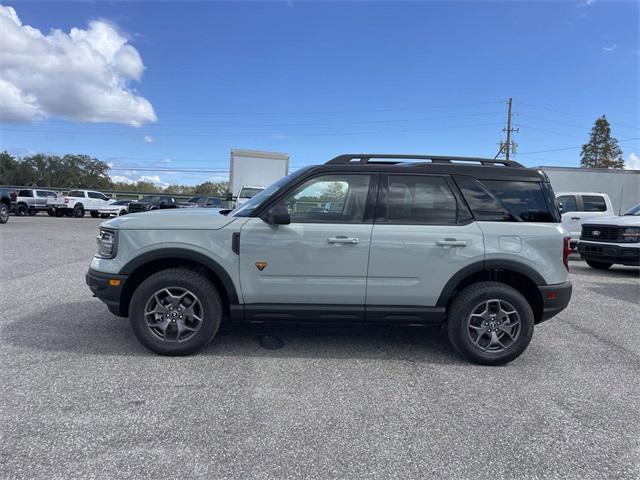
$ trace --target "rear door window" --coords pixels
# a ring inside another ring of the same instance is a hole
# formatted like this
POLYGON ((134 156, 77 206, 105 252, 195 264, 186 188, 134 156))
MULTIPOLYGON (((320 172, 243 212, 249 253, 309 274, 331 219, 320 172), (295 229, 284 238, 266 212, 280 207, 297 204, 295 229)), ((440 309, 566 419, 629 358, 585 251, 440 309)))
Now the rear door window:
POLYGON ((71 190, 67 195, 67 196, 72 197, 84 198, 85 196, 83 191, 75 191, 71 190))
POLYGON ((33 197, 33 193, 32 190, 21 190, 18 192, 18 196, 21 197, 33 197))
POLYGON ((561 210, 562 213, 565 213, 578 211, 576 197, 573 195, 565 195, 557 197, 556 201, 561 210))
POLYGON ((582 195, 583 207, 583 211, 590 212, 603 212, 607 210, 606 203, 604 197, 600 196, 586 195, 582 195))
POLYGON ((382 222, 398 224, 446 225, 458 223, 458 216, 459 206, 456 198, 444 177, 420 175, 388 175, 387 203, 386 214, 381 218, 376 218, 376 222, 382 222))

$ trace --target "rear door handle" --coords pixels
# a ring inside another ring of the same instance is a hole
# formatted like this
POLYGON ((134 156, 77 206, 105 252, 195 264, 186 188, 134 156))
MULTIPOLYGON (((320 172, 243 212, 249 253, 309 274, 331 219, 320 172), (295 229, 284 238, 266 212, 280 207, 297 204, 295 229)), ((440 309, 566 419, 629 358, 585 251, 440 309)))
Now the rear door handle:
POLYGON ((335 237, 331 237, 327 238, 327 243, 332 244, 358 244, 359 242, 359 238, 342 236, 337 236, 335 237))
POLYGON ((572 220, 580 220, 581 217, 571 217, 572 220))
POLYGON ((463 240, 449 239, 443 239, 445 240, 440 240, 436 241, 436 245, 439 246, 448 246, 463 247, 467 246, 467 241, 463 240))

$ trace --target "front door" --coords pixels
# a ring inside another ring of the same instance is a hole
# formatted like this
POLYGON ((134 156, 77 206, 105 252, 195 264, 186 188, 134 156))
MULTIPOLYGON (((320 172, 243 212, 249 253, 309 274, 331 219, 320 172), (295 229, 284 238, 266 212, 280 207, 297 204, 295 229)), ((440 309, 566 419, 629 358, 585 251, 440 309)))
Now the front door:
POLYGON ((240 248, 240 277, 246 312, 257 305, 269 306, 291 304, 333 307, 336 312, 344 305, 344 312, 356 312, 359 317, 364 311, 366 281, 373 214, 372 200, 376 196, 377 175, 361 174, 321 174, 308 180, 277 202, 285 205, 291 217, 290 225, 271 225, 258 218, 251 218, 241 227, 240 248))

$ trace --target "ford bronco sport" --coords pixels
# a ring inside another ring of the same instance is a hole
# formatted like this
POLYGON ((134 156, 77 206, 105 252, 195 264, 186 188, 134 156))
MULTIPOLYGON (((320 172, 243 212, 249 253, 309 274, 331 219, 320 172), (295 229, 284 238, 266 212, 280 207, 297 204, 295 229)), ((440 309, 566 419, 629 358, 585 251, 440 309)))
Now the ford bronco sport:
POLYGON ((136 337, 149 349, 164 356, 196 353, 213 339, 224 316, 235 322, 262 322, 276 320, 335 322, 373 322, 444 325, 452 346, 470 361, 490 365, 504 364, 516 358, 528 347, 535 325, 552 317, 568 305, 572 288, 568 278, 569 240, 561 226, 553 191, 545 174, 511 161, 453 157, 360 154, 342 155, 322 165, 303 168, 279 180, 232 212, 191 209, 161 211, 154 215, 134 214, 102 223, 97 240, 98 249, 85 279, 93 292, 116 315, 129 317, 136 337))

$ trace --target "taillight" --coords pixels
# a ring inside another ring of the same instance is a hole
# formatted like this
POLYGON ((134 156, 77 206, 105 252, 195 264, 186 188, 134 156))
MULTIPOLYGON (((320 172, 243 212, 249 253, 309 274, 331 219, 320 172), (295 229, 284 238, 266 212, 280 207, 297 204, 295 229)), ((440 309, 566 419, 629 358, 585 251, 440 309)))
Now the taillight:
POLYGON ((571 237, 564 237, 563 242, 563 262, 567 270, 568 272, 569 270, 569 256, 571 252, 570 243, 570 241, 571 237))
POLYGON ((14 192, 11 192, 10 195, 11 200, 14 202, 17 200, 17 194, 14 190, 14 192))
POLYGON ((69 198, 65 197, 64 199, 64 203, 66 204, 69 203, 69 198))

